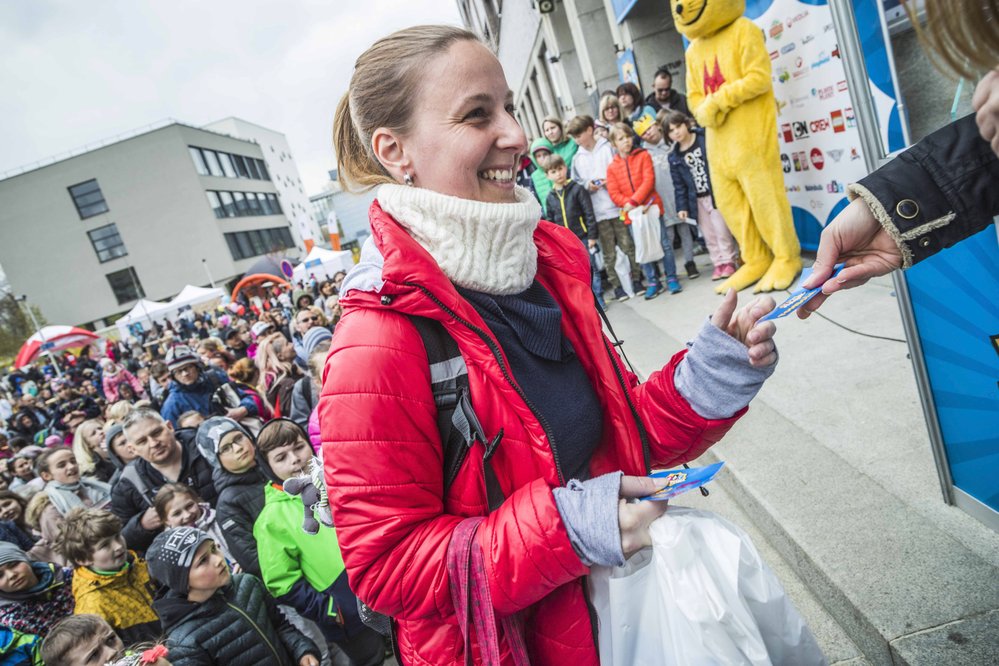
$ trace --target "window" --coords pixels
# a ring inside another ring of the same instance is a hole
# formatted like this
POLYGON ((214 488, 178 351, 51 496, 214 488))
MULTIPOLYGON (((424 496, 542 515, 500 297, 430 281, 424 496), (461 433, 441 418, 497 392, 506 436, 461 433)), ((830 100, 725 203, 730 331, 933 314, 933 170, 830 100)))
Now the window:
POLYGON ((225 217, 234 217, 237 215, 232 194, 228 192, 223 191, 218 193, 221 202, 225 213, 225 217))
POLYGON ((100 262, 104 263, 118 257, 125 256, 127 251, 115 224, 110 224, 88 232, 89 237, 100 262))
POLYGON ((220 177, 224 175, 220 164, 216 152, 211 150, 202 150, 203 153, 206 159, 210 174, 210 175, 220 177))
POLYGON ((189 147, 189 151, 196 168, 197 173, 200 175, 205 176, 209 175, 209 171, 206 163, 200 149, 195 147, 189 147))
POLYGON ((236 216, 246 216, 248 212, 246 201, 243 193, 239 192, 232 192, 235 203, 236 216))
POLYGON ((250 178, 257 179, 261 179, 257 166, 258 159, 246 157, 246 162, 250 176, 250 178))
POLYGON ((247 203, 247 207, 250 215, 263 215, 264 213, 263 209, 257 197, 257 193, 245 193, 247 203))
POLYGON ((131 267, 105 275, 119 305, 144 297, 145 295, 134 269, 131 267))
POLYGON ((206 194, 211 208, 216 217, 220 219, 226 217, 226 213, 220 200, 219 193, 212 191, 207 191, 206 194))
POLYGON ((229 153, 219 152, 218 155, 223 171, 226 177, 231 178, 235 178, 238 177, 234 168, 229 153))
POLYGON ((259 173, 262 180, 270 180, 270 176, 268 172, 267 168, 263 160, 256 160, 259 173))
POLYGON ((267 197, 266 193, 257 193, 257 199, 262 211, 262 215, 270 215, 275 214, 271 207, 269 199, 267 197))
POLYGON ((71 186, 68 189, 72 197, 81 219, 86 219, 108 211, 109 209, 98 184, 96 178, 88 181, 71 186))
POLYGON ((280 214, 283 212, 277 196, 273 193, 267 193, 267 197, 270 201, 272 210, 274 214, 280 214))
POLYGON ((232 157, 236 171, 239 177, 246 178, 250 177, 244 157, 239 155, 233 155, 232 157))
POLYGON ((239 260, 261 255, 274 250, 294 247, 294 242, 288 227, 278 227, 265 229, 231 233, 225 234, 227 244, 234 260, 239 260))

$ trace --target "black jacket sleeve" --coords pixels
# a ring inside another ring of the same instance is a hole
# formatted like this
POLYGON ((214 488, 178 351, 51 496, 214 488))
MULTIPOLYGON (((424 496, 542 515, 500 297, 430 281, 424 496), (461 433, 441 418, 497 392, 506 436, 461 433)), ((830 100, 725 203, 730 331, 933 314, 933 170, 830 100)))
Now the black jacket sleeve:
POLYGON ((271 596, 265 593, 263 596, 271 622, 288 651, 292 654, 295 665, 306 655, 313 655, 318 659, 322 656, 316 645, 296 628, 292 624, 284 614, 280 612, 271 596))
POLYGON ((227 545, 231 554, 236 560, 244 572, 252 574, 258 578, 262 578, 258 557, 256 541, 252 533, 253 521, 247 522, 247 517, 239 508, 232 505, 227 499, 220 499, 217 509, 217 521, 224 531, 227 545))
POLYGON ((128 547, 139 552, 144 552, 152 542, 158 532, 146 530, 141 524, 142 515, 150 505, 144 501, 143 496, 133 484, 126 479, 119 478, 118 482, 112 488, 110 509, 123 523, 122 535, 125 539, 128 547))
POLYGON ((931 134, 884 166, 849 187, 851 198, 862 197, 892 239, 899 245, 903 259, 903 268, 907 268, 985 228, 999 212, 999 160, 989 144, 981 138, 973 115, 969 115, 931 134))
POLYGON ((587 233, 588 240, 598 240, 598 228, 592 204, 591 196, 584 186, 579 185, 574 188, 577 192, 576 197, 586 225, 587 233))

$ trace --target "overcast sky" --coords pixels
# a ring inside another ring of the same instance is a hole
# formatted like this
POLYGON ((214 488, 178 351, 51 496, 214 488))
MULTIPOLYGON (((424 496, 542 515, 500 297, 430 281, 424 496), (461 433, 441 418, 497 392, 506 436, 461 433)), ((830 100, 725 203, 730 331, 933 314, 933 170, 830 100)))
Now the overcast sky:
POLYGON ((308 194, 320 191, 332 166, 331 127, 336 104, 346 89, 355 58, 377 38, 403 27, 424 23, 461 23, 454 0, 134 0, 96 1, 10 0, 0 3, 0 42, 3 46, 0 94, 0 173, 170 117, 197 126, 231 115, 283 132, 288 138, 308 194))

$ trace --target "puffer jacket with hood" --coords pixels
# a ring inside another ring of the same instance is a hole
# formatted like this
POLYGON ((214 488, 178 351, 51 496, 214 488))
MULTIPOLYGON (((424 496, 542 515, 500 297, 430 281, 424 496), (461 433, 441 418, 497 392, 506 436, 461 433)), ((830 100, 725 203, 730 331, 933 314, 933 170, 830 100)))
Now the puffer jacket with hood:
POLYGON ((203 603, 189 602, 186 597, 171 592, 154 602, 154 607, 161 620, 166 635, 170 662, 175 666, 205 666, 211 664, 252 664, 256 666, 297 666, 305 655, 321 656, 318 648, 292 625, 279 611, 260 580, 250 574, 233 574, 229 584, 203 603))
POLYGON ((169 391, 160 411, 164 419, 169 421, 178 428, 177 418, 182 414, 188 411, 196 411, 207 417, 217 412, 212 403, 211 399, 217 388, 224 384, 230 384, 240 397, 240 406, 246 408, 249 416, 258 416, 257 405, 253 399, 238 389, 224 374, 214 369, 203 369, 200 376, 193 384, 184 385, 172 380, 169 386, 169 391))
POLYGON ((0 593, 0 625, 25 633, 32 634, 44 638, 55 623, 74 612, 75 602, 72 590, 73 572, 72 568, 64 568, 49 562, 31 561, 31 567, 39 582, 30 589, 15 593, 0 593))
POLYGON ((635 148, 625 157, 617 154, 607 171, 607 187, 609 195, 616 205, 622 208, 629 204, 634 207, 656 204, 661 214, 665 208, 656 190, 656 180, 653 162, 649 152, 641 148, 635 148))
POLYGON ((530 158, 536 169, 531 174, 532 181, 534 185, 535 194, 542 206, 543 215, 547 217, 547 203, 548 195, 552 188, 552 184, 548 177, 545 169, 537 160, 533 152, 539 148, 545 148, 554 154, 555 150, 553 145, 547 138, 541 137, 533 141, 530 147, 530 158))
MULTIPOLYGON (((141 518, 146 509, 152 507, 157 491, 169 481, 147 461, 137 458, 128 464, 112 489, 110 510, 125 524, 122 533, 130 549, 142 553, 147 549, 158 532, 146 530, 141 524, 141 518)), ((195 489, 202 499, 212 505, 216 503, 218 494, 213 483, 211 466, 201 455, 194 443, 195 430, 186 428, 175 431, 175 435, 183 451, 181 470, 177 482, 185 484, 195 489)))
MULTIPOLYGON (((463 664, 463 643, 452 602, 446 555, 455 528, 465 517, 484 516, 475 538, 485 555, 485 572, 497 616, 522 613, 532 665, 597 665, 598 657, 584 579, 589 571, 574 550, 551 491, 567 482, 553 451, 546 426, 522 396, 501 347, 475 308, 459 294, 430 255, 375 201, 370 212, 372 235, 343 287, 344 315, 337 327, 325 371, 320 407, 326 477, 340 546, 354 592, 373 609, 393 617, 403 664, 463 664), (411 319, 414 314, 439 321, 457 344, 467 365, 472 403, 488 440, 503 434, 491 461, 506 500, 490 514, 483 479, 481 446, 476 445, 444 496, 443 457, 425 347, 411 319)), ((746 408, 725 419, 701 418, 675 388, 674 375, 686 352, 681 351, 642 384, 625 368, 603 332, 593 301, 587 252, 568 230, 542 221, 533 234, 538 253, 536 279, 562 308, 561 328, 590 381, 604 412, 602 438, 587 467, 590 478, 618 470, 635 475, 693 460, 722 437, 746 408)))
MULTIPOLYGON (((216 521, 224 533, 229 553, 246 573, 261 577, 257 546, 253 533, 253 525, 264 506, 264 486, 273 475, 260 455, 256 455, 256 465, 242 474, 235 474, 225 469, 218 460, 215 450, 218 444, 209 433, 211 429, 199 428, 198 447, 203 459, 212 466, 212 478, 219 495, 216 504, 216 521)), ((223 420, 236 426, 252 443, 256 440, 243 426, 228 419, 223 420)), ((211 421, 218 421, 224 417, 215 417, 211 421)))
POLYGON ((127 645, 156 639, 161 633, 159 619, 152 607, 154 585, 151 581, 145 561, 130 550, 125 566, 119 571, 111 574, 99 574, 86 567, 76 567, 71 588, 76 601, 75 614, 93 614, 104 618, 127 645))

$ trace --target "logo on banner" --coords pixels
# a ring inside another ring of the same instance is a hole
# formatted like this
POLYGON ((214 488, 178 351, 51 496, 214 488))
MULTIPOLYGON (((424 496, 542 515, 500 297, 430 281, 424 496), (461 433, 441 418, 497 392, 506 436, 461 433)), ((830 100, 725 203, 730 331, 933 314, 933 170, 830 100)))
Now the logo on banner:
POLYGON ((809 137, 809 133, 806 121, 795 121, 792 123, 792 127, 795 139, 801 139, 809 137))
POLYGON ((781 132, 785 143, 789 143, 793 142, 794 138, 793 131, 790 123, 783 123, 781 126, 781 132))
POLYGON ((775 20, 771 25, 769 32, 770 39, 777 40, 781 38, 784 28, 783 24, 780 20, 775 20))
POLYGON ((814 211, 824 207, 823 202, 815 199, 810 199, 809 204, 810 208, 814 211))
POLYGON ((831 54, 832 57, 839 59, 841 59, 841 53, 838 44, 837 44, 833 50, 831 54))
POLYGON ((827 150, 826 154, 835 162, 839 162, 843 155, 844 151, 843 149, 835 149, 831 150, 827 150))
POLYGON ((796 97, 792 96, 790 100, 791 106, 797 108, 804 108, 805 104, 809 99, 809 95, 802 95, 796 97))
POLYGON ((782 169, 784 173, 790 173, 792 169, 791 161, 787 154, 781 153, 780 157, 782 165, 782 169))
POLYGON ((776 50, 769 52, 770 59, 773 60, 771 61, 776 60, 780 53, 776 50))
POLYGON ((829 85, 822 88, 813 88, 811 92, 812 96, 817 96, 821 100, 830 99, 834 94, 833 86, 829 85))
POLYGON ((781 116, 784 109, 788 103, 782 99, 776 98, 775 99, 777 110, 777 116, 781 116))
POLYGON ((830 182, 826 188, 827 192, 832 194, 844 192, 845 189, 843 184, 835 180, 830 182))
POLYGON ((828 130, 830 126, 830 124, 828 120, 824 118, 814 120, 809 123, 809 128, 812 133, 815 133, 828 130))
POLYGON ((802 150, 797 153, 796 156, 800 163, 802 171, 807 171, 810 169, 808 157, 806 151, 802 150))
POLYGON ((847 90, 848 86, 846 80, 842 80, 838 82, 837 81, 836 87, 838 91, 842 92, 847 90))
POLYGON ((791 42, 780 49, 780 53, 783 55, 793 51, 796 47, 795 43, 791 42))
POLYGON ((823 50, 819 55, 818 59, 810 65, 810 69, 816 69, 820 67, 825 64, 829 63, 831 59, 829 55, 823 50))
POLYGON ((777 69, 777 79, 781 84, 785 83, 790 80, 791 76, 786 68, 781 67, 777 69))
POLYGON ((822 191, 826 188, 823 185, 820 184, 816 185, 805 185, 805 192, 818 191, 822 191))
POLYGON ((791 28, 795 24, 803 20, 809 16, 809 12, 806 10, 786 19, 785 23, 787 28, 791 28))
POLYGON ((795 70, 792 75, 793 79, 798 79, 806 76, 809 72, 802 57, 799 56, 795 58, 794 66, 795 70))
POLYGON ((844 115, 847 127, 850 128, 856 127, 856 119, 852 107, 844 109, 844 115))
POLYGON ((823 32, 828 32, 833 31, 834 27, 833 23, 828 23, 823 26, 823 32))
POLYGON ((801 44, 804 45, 814 40, 816 35, 812 34, 808 34, 801 39, 801 44))
POLYGON ((791 185, 785 187, 786 192, 793 193, 801 192, 801 186, 799 185, 791 185))
POLYGON ((810 150, 810 159, 813 166, 818 170, 822 170, 825 164, 825 160, 822 152, 819 148, 815 147, 810 150))
POLYGON ((844 120, 842 110, 835 110, 831 112, 831 120, 833 129, 835 133, 845 132, 846 129, 844 120))
POLYGON ((850 161, 859 160, 861 157, 856 147, 851 147, 850 157, 850 161))

